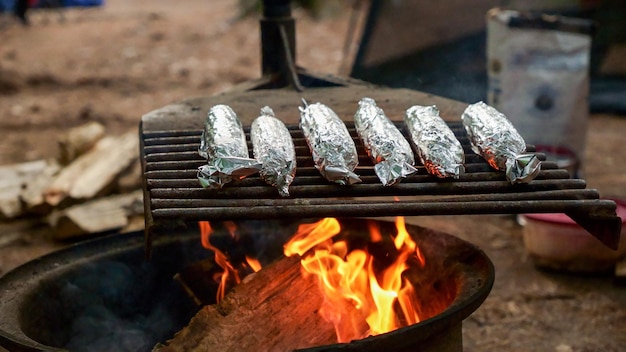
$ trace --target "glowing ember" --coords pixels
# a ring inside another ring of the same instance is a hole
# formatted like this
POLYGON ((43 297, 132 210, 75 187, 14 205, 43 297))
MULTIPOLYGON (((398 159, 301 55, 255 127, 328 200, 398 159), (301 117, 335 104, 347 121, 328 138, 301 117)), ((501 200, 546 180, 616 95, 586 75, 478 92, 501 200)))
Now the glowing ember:
MULTIPOLYGON (((214 246, 210 243, 210 237, 213 233, 213 229, 208 221, 200 221, 199 224, 201 236, 201 243, 203 247, 212 251, 215 253, 215 263, 219 265, 223 270, 216 279, 219 283, 216 298, 218 303, 222 300, 231 281, 235 284, 241 283, 241 277, 239 272, 231 263, 228 259, 227 255, 218 248, 214 246)), ((246 261, 249 267, 255 272, 259 271, 261 268, 261 263, 253 257, 246 256, 246 261)), ((228 231, 231 237, 235 238, 237 233, 237 228, 235 223, 230 221, 225 221, 224 226, 228 231)))
MULTIPOLYGON (((348 242, 341 240, 333 242, 331 238, 340 233, 341 227, 336 219, 328 218, 313 224, 301 225, 295 235, 284 247, 284 255, 291 256, 298 253, 302 258, 301 263, 305 271, 317 277, 324 300, 319 312, 328 321, 334 324, 338 342, 347 342, 354 339, 388 332, 420 321, 420 308, 416 304, 417 300, 413 286, 402 274, 408 269, 410 264, 414 262, 423 267, 425 260, 417 245, 411 238, 405 227, 404 218, 400 217, 396 220, 397 234, 392 238, 396 252, 392 263, 382 268, 375 257, 363 249, 349 250, 348 242)), ((382 235, 378 227, 370 225, 370 239, 373 243, 382 241, 382 235)))

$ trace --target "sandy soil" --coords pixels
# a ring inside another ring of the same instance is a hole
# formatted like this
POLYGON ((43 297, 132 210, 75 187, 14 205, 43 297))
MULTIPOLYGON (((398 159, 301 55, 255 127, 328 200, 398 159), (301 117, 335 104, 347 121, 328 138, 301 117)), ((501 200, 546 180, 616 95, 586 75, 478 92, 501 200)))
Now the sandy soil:
MULTIPOLYGON (((32 26, 24 27, 5 17, 0 22, 0 165, 57 157, 57 137, 68 128, 90 121, 100 121, 111 134, 136 129, 142 114, 170 103, 191 97, 213 95, 234 85, 260 76, 258 23, 256 18, 238 19, 237 0, 187 0, 183 1, 125 0, 108 0, 104 7, 95 9, 32 12, 32 26)), ((497 275, 494 290, 482 307, 464 323, 465 346, 467 351, 623 351, 626 344, 626 295, 623 287, 614 285, 610 276, 586 277, 548 273, 536 270, 524 252, 520 226, 510 217, 478 216, 467 220, 454 217, 412 219, 416 223, 434 227, 474 242, 486 251, 495 264, 497 275)), ((585 157, 586 177, 590 188, 598 188, 603 195, 626 198, 626 159, 621 151, 626 119, 609 115, 597 115, 590 120, 589 151, 585 157)), ((320 20, 315 20, 296 9, 297 26, 298 64, 311 70, 327 73, 341 73, 345 35, 348 30, 348 11, 339 11, 320 20)), ((0 275, 23 262, 62 246, 35 238, 46 231, 38 228, 31 231, 31 235, 10 245, 2 244, 0 275)), ((27 224, 22 231, 30 231, 27 224)))

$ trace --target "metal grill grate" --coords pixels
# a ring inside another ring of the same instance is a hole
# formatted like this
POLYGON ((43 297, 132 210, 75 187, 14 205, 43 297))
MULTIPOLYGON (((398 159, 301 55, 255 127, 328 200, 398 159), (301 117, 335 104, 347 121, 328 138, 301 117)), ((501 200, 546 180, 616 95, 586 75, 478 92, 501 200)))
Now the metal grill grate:
POLYGON ((460 122, 451 122, 449 125, 465 149, 466 155, 465 172, 460 179, 441 179, 428 175, 423 166, 418 165, 418 172, 389 187, 382 186, 374 172, 372 163, 357 137, 353 124, 347 124, 359 151, 359 166, 355 171, 364 182, 350 186, 342 186, 326 181, 314 167, 310 153, 302 134, 296 125, 289 127, 296 149, 298 167, 296 177, 290 188, 290 198, 281 198, 274 187, 267 185, 257 174, 227 185, 221 190, 203 189, 196 178, 197 168, 207 162, 197 154, 201 132, 197 130, 142 132, 142 153, 144 173, 147 227, 161 222, 180 221, 290 218, 344 217, 368 217, 426 215, 512 214, 523 213, 565 213, 609 247, 617 248, 622 220, 615 215, 615 202, 600 199, 597 190, 587 189, 584 179, 569 179, 569 173, 538 153, 538 157, 542 160, 542 170, 536 179, 527 184, 510 184, 502 172, 492 170, 483 159, 471 151, 469 142, 460 122))

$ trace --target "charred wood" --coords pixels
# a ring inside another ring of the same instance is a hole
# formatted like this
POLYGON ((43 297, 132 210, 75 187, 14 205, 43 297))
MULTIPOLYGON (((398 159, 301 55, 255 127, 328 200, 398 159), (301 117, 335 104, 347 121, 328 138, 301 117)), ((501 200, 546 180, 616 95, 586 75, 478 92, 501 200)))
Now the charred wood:
POLYGON ((231 290, 219 304, 206 306, 191 320, 190 324, 175 335, 173 339, 162 345, 156 346, 154 351, 164 352, 217 351, 257 351, 261 350, 282 351, 290 351, 296 349, 328 344, 336 342, 336 337, 333 325, 325 321, 317 312, 323 300, 314 278, 306 278, 302 276, 299 258, 291 257, 281 259, 258 272, 247 277, 242 283, 231 290))

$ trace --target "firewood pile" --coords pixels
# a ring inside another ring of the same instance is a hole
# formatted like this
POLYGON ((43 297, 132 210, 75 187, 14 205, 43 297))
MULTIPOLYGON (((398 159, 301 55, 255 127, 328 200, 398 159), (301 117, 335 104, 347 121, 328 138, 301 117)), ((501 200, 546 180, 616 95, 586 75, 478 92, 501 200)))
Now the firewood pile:
POLYGON ((0 220, 8 222, 21 219, 43 221, 51 227, 54 240, 64 240, 116 230, 134 230, 143 227, 143 212, 141 182, 141 168, 138 155, 138 136, 135 130, 119 135, 107 135, 104 126, 96 122, 92 122, 70 129, 58 138, 59 156, 50 160, 38 160, 9 165, 0 166, 0 220))

